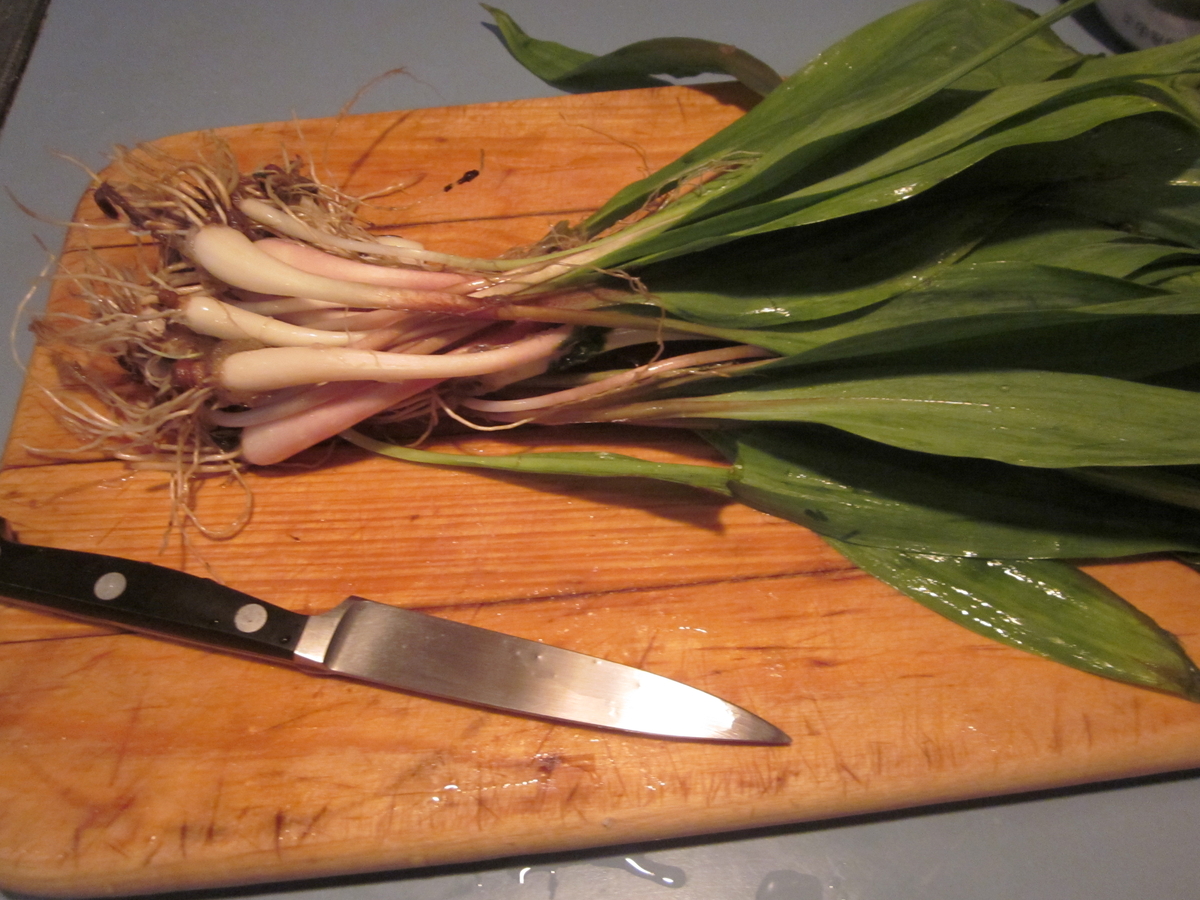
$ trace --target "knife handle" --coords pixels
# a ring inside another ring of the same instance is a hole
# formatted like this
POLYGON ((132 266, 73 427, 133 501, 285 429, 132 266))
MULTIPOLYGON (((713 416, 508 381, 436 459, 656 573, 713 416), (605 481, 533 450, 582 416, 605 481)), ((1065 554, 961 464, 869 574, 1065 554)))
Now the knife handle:
POLYGON ((201 577, 152 564, 86 552, 20 544, 0 536, 0 595, 96 622, 121 625, 130 629, 255 656, 289 660, 309 617, 273 605, 201 577))

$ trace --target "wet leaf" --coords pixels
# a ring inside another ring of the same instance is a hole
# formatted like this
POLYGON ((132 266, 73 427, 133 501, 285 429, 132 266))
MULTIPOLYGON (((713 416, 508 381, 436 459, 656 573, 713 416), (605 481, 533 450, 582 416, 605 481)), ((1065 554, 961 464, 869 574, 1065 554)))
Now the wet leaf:
POLYGON ((589 414, 588 421, 649 421, 703 419, 750 422, 805 422, 825 424, 889 445, 927 453, 985 458, 1018 465, 1042 467, 1191 465, 1200 463, 1200 434, 1193 424, 1200 418, 1200 393, 1086 374, 1030 370, 896 371, 867 370, 800 377, 771 378, 752 374, 715 383, 712 394, 646 400, 589 414))
POLYGON ((1200 551, 1200 519, 1188 511, 1091 487, 1061 470, 1016 467, 990 461, 937 456, 900 450, 825 428, 767 426, 714 435, 710 438, 735 464, 729 487, 736 500, 844 542, 912 552, 975 557, 1078 558, 1118 557, 1171 550, 1200 551))
POLYGON ((991 560, 911 554, 830 540, 831 545, 861 568, 930 609, 968 629, 992 639, 1102 677, 1200 701, 1200 673, 1177 640, 1148 617, 1093 578, 1070 565, 1056 560, 991 560))

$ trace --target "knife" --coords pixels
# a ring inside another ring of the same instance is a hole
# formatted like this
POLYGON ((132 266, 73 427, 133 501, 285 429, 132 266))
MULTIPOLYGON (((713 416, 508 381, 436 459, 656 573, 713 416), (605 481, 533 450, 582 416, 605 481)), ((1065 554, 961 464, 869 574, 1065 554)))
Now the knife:
POLYGON ((314 674, 332 674, 388 688, 540 718, 665 738, 761 744, 789 744, 791 739, 774 725, 743 709, 696 688, 630 666, 461 623, 352 596, 324 614, 306 615, 287 610, 205 578, 156 565, 92 553, 17 543, 5 527, 0 542, 0 596, 88 620, 119 625, 135 631, 303 668, 314 674))

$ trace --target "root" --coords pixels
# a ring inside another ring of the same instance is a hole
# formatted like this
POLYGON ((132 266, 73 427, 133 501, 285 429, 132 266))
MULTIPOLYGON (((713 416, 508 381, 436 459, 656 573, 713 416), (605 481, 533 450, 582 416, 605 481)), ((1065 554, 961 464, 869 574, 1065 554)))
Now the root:
MULTIPOLYGON (((318 181, 310 168, 295 156, 242 174, 230 146, 209 134, 191 159, 178 159, 151 145, 119 149, 104 181, 93 174, 93 198, 101 212, 138 239, 136 263, 120 267, 99 251, 75 255, 82 263, 54 275, 59 290, 54 309, 32 326, 57 365, 57 384, 42 387, 64 427, 79 441, 75 448, 27 448, 33 453, 63 457, 97 453, 170 476, 171 529, 193 528, 209 539, 231 538, 248 523, 254 504, 240 445, 243 430, 270 422, 271 430, 245 430, 248 457, 274 460, 266 445, 292 454, 319 441, 332 416, 367 416, 370 423, 391 429, 416 426, 420 444, 446 419, 476 431, 496 431, 588 409, 603 397, 643 386, 642 376, 547 397, 527 412, 502 401, 470 401, 553 369, 564 358, 575 360, 576 335, 600 329, 653 334, 662 342, 663 319, 620 312, 614 305, 631 302, 656 305, 638 280, 620 271, 602 271, 585 231, 561 222, 541 241, 498 258, 477 260, 432 252, 403 238, 379 237, 363 215, 365 200, 318 181), (316 317, 328 332, 345 330, 352 346, 337 354, 297 344, 286 355, 307 361, 289 374, 272 369, 235 392, 236 376, 252 363, 278 361, 284 325, 293 344, 298 325, 316 317), (238 484, 246 496, 241 512, 222 526, 200 521, 196 493, 214 477, 238 484), (408 384, 374 402, 369 390, 334 409, 327 387, 346 380, 408 384), (283 252, 287 241, 309 248, 308 255, 283 252), (209 319, 193 318, 201 291, 209 319), (623 288, 596 286, 600 279, 625 282, 623 288), (536 358, 522 355, 525 344, 537 344, 536 358), (354 265, 333 265, 330 255, 353 261, 354 265), (460 409, 488 421, 472 422, 460 409)), ((689 172, 630 218, 636 222, 743 163, 735 158, 689 172)), ((682 359, 671 377, 708 367, 706 359, 682 359)), ((713 329, 679 321, 678 329, 706 338, 713 329)), ((746 359, 739 350, 727 362, 746 359)))

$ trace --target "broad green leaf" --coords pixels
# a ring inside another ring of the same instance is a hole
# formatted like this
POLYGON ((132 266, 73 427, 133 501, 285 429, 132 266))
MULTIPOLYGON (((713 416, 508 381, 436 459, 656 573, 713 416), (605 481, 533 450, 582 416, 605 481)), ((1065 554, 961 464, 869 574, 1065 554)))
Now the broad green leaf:
MULTIPOLYGON (((641 208, 646 201, 700 170, 749 154, 760 191, 779 184, 809 164, 828 158, 870 127, 906 111, 957 81, 967 90, 988 89, 1009 78, 1044 80, 1082 58, 1044 30, 1051 18, 1038 19, 1014 4, 989 0, 932 0, 912 5, 878 19, 826 50, 785 82, 745 116, 654 174, 622 190, 584 224, 586 230, 594 235, 641 208), (969 76, 991 67, 973 83, 969 76)), ((1073 0, 1051 14, 1055 19, 1084 4, 1073 0)))
MULTIPOLYGON (((486 4, 480 5, 493 16, 504 46, 517 61, 534 75, 553 86, 560 79, 568 75, 578 67, 595 59, 595 55, 568 47, 560 43, 532 38, 504 11, 486 4)), ((648 83, 643 80, 631 87, 641 87, 662 83, 652 80, 648 83)))
MULTIPOLYGON (((894 335, 900 348, 863 356, 869 345, 850 341, 822 349, 822 355, 835 358, 833 365, 847 364, 931 369, 1010 368, 1074 373, 1134 380, 1159 379, 1182 367, 1200 363, 1200 316, 1150 316, 1118 315, 1088 319, 1063 315, 1067 322, 1054 323, 1054 315, 1045 316, 1047 324, 1023 323, 1026 327, 1010 327, 1001 315, 965 322, 959 330, 953 321, 935 324, 927 336, 919 326, 910 333, 894 335)), ((814 368, 827 371, 827 364, 816 362, 814 368)))
POLYGON ((830 540, 831 545, 856 565, 930 609, 971 630, 992 639, 1102 677, 1171 694, 1195 701, 1200 700, 1200 672, 1175 638, 1104 585, 1074 567, 1055 560, 992 560, 912 554, 830 540))
MULTIPOLYGON (((1200 256, 1174 242, 1187 237, 1185 218, 1194 207, 1194 234, 1200 243, 1200 190, 1171 184, 1187 175, 1191 163, 1200 156, 1200 136, 1159 117, 1143 116, 1107 124, 1074 140, 1002 153, 966 177, 959 176, 901 204, 741 240, 707 250, 700 267, 688 255, 638 269, 640 276, 665 308, 690 320, 730 327, 762 327, 840 314, 875 303, 922 284, 951 264, 1002 261, 1047 264, 1117 277, 1134 276, 1150 284, 1191 277, 1200 256), (1172 204, 1160 204, 1152 214, 1139 208, 1165 189, 1172 192, 1172 204), (1034 184, 1053 183, 1053 190, 1029 194, 1029 185, 1014 185, 1012 171, 1034 184), (1114 194, 1124 209, 1104 200, 1115 178, 1126 188, 1114 194), (1074 204, 1090 208, 1088 216, 1057 209, 1074 204), (1168 241, 1137 237, 1138 232, 1163 235, 1168 241), (1188 207, 1183 193, 1191 190, 1196 200, 1188 207)), ((771 348, 790 353, 788 345, 772 343, 771 348)))
MULTIPOLYGON (((1044 209, 1049 215, 1060 209, 1078 217, 1109 225, 1132 235, 1169 241, 1194 248, 1200 245, 1200 138, 1195 127, 1179 117, 1154 115, 1112 121, 1073 140, 1057 145, 1051 154, 1042 144, 1019 147, 1002 152, 979 169, 988 176, 974 185, 977 190, 986 191, 993 184, 1011 189, 1016 181, 1042 186, 1032 200, 1033 210, 1044 209)), ((1181 92, 1191 93, 1195 87, 1184 87, 1181 92)))
POLYGON ((1172 292, 1190 292, 1200 288, 1200 266, 1190 262, 1173 265, 1169 263, 1151 266, 1127 276, 1131 281, 1172 292))
MULTIPOLYGON (((925 196, 879 210, 741 240, 708 251, 701 266, 687 255, 639 269, 639 276, 657 304, 690 321, 732 328, 762 328, 844 315, 915 289, 940 292, 960 290, 1000 295, 1009 292, 1028 293, 1032 309, 1035 295, 1076 296, 1075 305, 1154 293, 1118 279, 1155 268, 1178 277, 1196 270, 1200 255, 1172 243, 1138 238, 1120 229, 1042 209, 1015 209, 1005 191, 984 192, 981 200, 966 199, 937 188, 925 196), (1112 278, 1107 283, 1081 276, 1074 286, 1068 280, 1071 269, 1112 278), (956 274, 984 262, 1009 264, 1012 268, 973 269, 969 279, 956 274), (1058 273, 1059 284, 1048 284, 1041 264, 1058 273), (1032 276, 1022 284, 1021 267, 1032 276)), ((767 344, 783 353, 807 346, 801 337, 796 344, 767 344)))
POLYGON ((588 421, 663 421, 709 419, 755 422, 807 422, 825 424, 880 442, 907 449, 952 456, 969 456, 1037 467, 1190 465, 1200 463, 1200 434, 1194 424, 1200 417, 1200 393, 1085 374, 1020 370, 986 370, 927 372, 865 370, 841 373, 775 379, 752 375, 710 382, 711 395, 662 397, 590 413, 588 421))
MULTIPOLYGON (((690 321, 748 329, 744 339, 784 354, 796 362, 837 359, 1059 324, 1085 324, 1109 317, 1133 318, 1190 316, 1200 311, 1200 291, 1167 293, 1153 287, 1117 278, 1043 265, 1001 262, 975 264, 947 262, 838 293, 787 292, 788 270, 775 270, 776 284, 770 289, 770 277, 746 273, 748 295, 721 293, 727 274, 712 276, 710 292, 661 290, 658 279, 649 280, 655 299, 669 311, 690 321), (721 298, 730 298, 722 315, 721 298)), ((731 290, 737 292, 742 268, 728 275, 731 290)), ((690 281, 699 287, 704 281, 698 274, 690 281)))
POLYGON ((531 38, 502 10, 484 4, 484 8, 493 16, 505 46, 518 62, 551 86, 573 93, 615 90, 663 85, 669 83, 653 76, 666 75, 682 78, 706 74, 723 74, 732 76, 759 95, 767 94, 782 82, 782 78, 762 61, 731 45, 701 39, 676 37, 658 38, 637 42, 601 56, 572 49, 558 43, 531 38))
POLYGON ((806 228, 758 236, 710 250, 702 267, 685 256, 638 270, 657 304, 688 320, 724 327, 757 328, 838 316, 869 306, 926 283, 935 274, 971 253, 1011 212, 1005 197, 995 195, 976 201, 948 203, 926 198, 869 214, 818 223, 806 228))
POLYGON ((799 325, 751 330, 713 329, 713 334, 736 342, 753 344, 784 355, 781 359, 760 366, 761 373, 816 371, 833 380, 838 368, 849 365, 902 369, 1024 369, 1079 373, 1137 380, 1156 377, 1200 363, 1200 319, 1193 294, 1175 310, 1139 313, 1134 304, 1105 304, 1094 307, 1036 309, 1033 298, 1008 298, 997 293, 995 309, 972 309, 968 298, 959 307, 951 297, 941 304, 932 292, 911 292, 847 321, 821 328, 799 325))
POLYGON ((1200 550, 1200 514, 1091 487, 1061 470, 1025 468, 984 460, 937 456, 901 450, 821 427, 762 426, 707 436, 735 463, 729 486, 734 497, 747 505, 794 522, 841 541, 908 552, 962 556, 1024 558, 1088 558, 1117 557, 1172 550, 1200 550))
POLYGON ((1197 472, 1179 468, 1148 468, 1130 467, 1120 468, 1098 467, 1086 467, 1066 471, 1072 476, 1084 482, 1140 498, 1144 498, 1200 511, 1200 479, 1197 472))
POLYGON ((625 243, 597 260, 599 266, 640 265, 689 253, 696 253, 739 238, 860 213, 910 199, 1002 151, 1027 144, 1066 141, 1119 118, 1179 111, 1165 85, 1139 85, 1138 92, 1127 92, 1122 85, 1073 84, 1069 89, 1050 82, 997 90, 950 121, 855 168, 779 196, 763 196, 758 171, 769 157, 765 156, 720 182, 719 189, 707 185, 676 204, 680 209, 667 229, 625 243))
MULTIPOLYGON (((1177 170, 1172 174, 1165 168, 1170 161, 1157 165, 1147 149, 1144 159, 1122 165, 1115 159, 1107 176, 1093 179, 1063 179, 1044 191, 1040 199, 1047 208, 1060 207, 1102 221, 1119 225, 1129 232, 1143 237, 1163 239, 1191 247, 1200 246, 1200 184, 1191 183, 1196 170, 1177 170)), ((1200 153, 1194 153, 1194 146, 1161 129, 1156 133, 1142 134, 1141 141, 1145 148, 1162 147, 1161 137, 1172 141, 1170 147, 1180 155, 1192 153, 1192 160, 1200 158, 1200 153)), ((1032 153, 1025 153, 1008 161, 1014 166, 1032 165, 1032 153)))
POLYGON ((1133 235, 1124 230, 1042 209, 1034 210, 1026 208, 1021 210, 969 254, 966 261, 972 264, 1002 262, 1050 266, 1118 278, 1126 278, 1143 269, 1168 263, 1188 264, 1194 269, 1200 261, 1200 253, 1178 244, 1133 235))
POLYGON ((806 323, 761 331, 757 342, 788 357, 763 369, 774 373, 836 361, 871 358, 871 365, 962 368, 998 367, 1072 371, 1135 379, 1200 363, 1200 290, 1168 295, 1126 280, 1051 267, 1016 263, 957 264, 931 276, 926 286, 908 291, 889 301, 831 322, 806 323))

